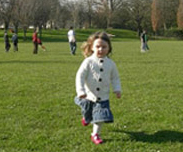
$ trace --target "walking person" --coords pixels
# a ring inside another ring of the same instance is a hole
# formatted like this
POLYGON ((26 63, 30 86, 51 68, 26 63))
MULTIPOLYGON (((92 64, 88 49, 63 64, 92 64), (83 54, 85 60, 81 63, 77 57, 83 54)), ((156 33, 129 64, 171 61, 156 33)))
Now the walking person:
POLYGON ((148 43, 147 45, 148 39, 146 30, 143 30, 143 31, 141 35, 141 52, 145 52, 149 50, 148 43))
POLYGON ((112 53, 112 48, 109 36, 104 32, 97 32, 89 37, 86 43, 83 43, 82 47, 84 56, 86 57, 79 68, 76 75, 76 89, 77 95, 75 98, 75 103, 81 107, 83 117, 81 121, 82 125, 85 126, 89 125, 91 122, 93 125, 93 130, 91 134, 91 141, 96 144, 100 144, 104 142, 101 138, 100 133, 103 123, 113 123, 113 115, 110 109, 109 98, 110 85, 112 84, 113 91, 116 95, 117 98, 121 98, 121 87, 120 80, 116 65, 113 60, 109 58, 110 53, 112 53))
POLYGON ((6 53, 7 51, 8 53, 11 46, 9 41, 9 37, 7 32, 5 32, 4 35, 5 49, 6 53))
POLYGON ((33 54, 37 54, 38 52, 38 44, 37 39, 38 39, 37 35, 37 31, 38 30, 34 29, 34 32, 32 36, 33 46, 34 44, 33 54))
POLYGON ((14 48, 14 51, 18 51, 18 38, 17 34, 13 31, 12 30, 13 35, 12 36, 12 40, 14 48))
POLYGON ((76 49, 77 47, 75 35, 75 31, 74 31, 72 26, 71 25, 70 29, 67 34, 70 47, 70 51, 72 55, 75 55, 76 49))

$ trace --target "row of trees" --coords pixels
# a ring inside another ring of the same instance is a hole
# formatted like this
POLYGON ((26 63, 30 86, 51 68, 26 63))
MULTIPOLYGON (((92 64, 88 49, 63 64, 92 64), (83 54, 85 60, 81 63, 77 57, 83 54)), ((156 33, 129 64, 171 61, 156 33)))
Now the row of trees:
POLYGON ((175 27, 183 28, 183 0, 0 0, 0 24, 4 24, 6 31, 10 25, 15 27, 14 28, 17 33, 19 27, 23 28, 26 34, 27 28, 31 25, 40 29, 48 27, 53 28, 66 28, 71 25, 77 28, 121 28, 139 31, 140 32, 144 27, 149 31, 153 30, 156 32, 163 29, 165 30, 170 28, 175 27))
POLYGON ((172 27, 177 27, 181 29, 183 28, 183 0, 173 0, 175 1, 169 0, 153 0, 151 9, 152 7, 151 14, 152 28, 155 32, 162 28, 165 30, 172 27))

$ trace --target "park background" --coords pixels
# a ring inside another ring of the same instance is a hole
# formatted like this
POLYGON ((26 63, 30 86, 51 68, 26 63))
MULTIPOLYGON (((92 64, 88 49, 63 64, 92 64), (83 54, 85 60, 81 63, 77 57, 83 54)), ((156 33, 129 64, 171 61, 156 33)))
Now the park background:
MULTIPOLYGON (((50 29, 35 24, 33 16, 30 20, 32 24, 27 24, 27 28, 23 28, 23 24, 19 22, 17 31, 19 38, 19 51, 14 53, 12 47, 8 53, 5 52, 3 36, 6 29, 11 37, 10 29, 16 29, 11 19, 7 28, 3 27, 0 33, 0 120, 0 152, 60 152, 64 151, 73 152, 88 151, 93 152, 98 151, 103 152, 107 151, 142 152, 182 152, 183 146, 183 119, 182 115, 183 83, 182 71, 183 63, 183 53, 182 49, 183 43, 181 37, 181 29, 178 25, 175 18, 175 24, 165 29, 163 25, 156 32, 151 25, 146 26, 140 25, 144 28, 148 28, 148 33, 150 36, 149 44, 150 50, 145 53, 140 53, 140 42, 138 28, 131 29, 125 28, 97 27, 95 23, 91 28, 82 28, 78 26, 77 22, 68 22, 66 28, 54 27, 50 29), (122 97, 119 101, 111 92, 110 98, 111 102, 111 109, 114 115, 114 124, 105 125, 102 131, 102 136, 104 140, 104 144, 97 146, 90 141, 91 125, 83 129, 81 123, 81 110, 74 104, 75 90, 75 74, 84 58, 81 51, 80 47, 83 41, 91 34, 96 31, 104 31, 116 35, 112 39, 113 53, 111 57, 116 63, 118 68, 123 90, 122 97), (71 56, 69 50, 69 45, 67 41, 67 26, 74 24, 75 28, 78 48, 76 56, 71 56), (32 38, 33 29, 29 29, 30 25, 40 30, 40 35, 47 49, 44 53, 39 47, 39 51, 36 55, 32 53, 33 49, 32 38), (167 36, 163 33, 173 30, 174 35, 167 36)), ((29 4, 33 2, 37 7, 39 2, 44 6, 46 2, 52 1, 26 1, 16 0, 22 5, 29 4)), ((82 1, 67 1, 67 4, 74 4, 82 1)), ((152 1, 142 1, 143 3, 152 1)), ((129 1, 134 3, 137 1, 129 1)), ((8 2, 15 2, 10 0, 8 2)), ((149 9, 150 7, 144 7, 149 9)))
POLYGON ((139 36, 143 29, 147 30, 148 34, 153 35, 169 36, 170 37, 174 36, 178 38, 182 38, 183 32, 182 30, 183 26, 183 0, 38 0, 0 0, 0 24, 1 28, 5 30, 12 29, 18 33, 19 28, 23 29, 24 33, 24 37, 26 40, 26 35, 27 29, 32 28, 38 28, 41 37, 42 29, 52 28, 50 29, 64 29, 72 26, 76 29, 98 28, 107 29, 111 28, 118 29, 125 29, 129 30, 136 31, 138 36, 139 36))

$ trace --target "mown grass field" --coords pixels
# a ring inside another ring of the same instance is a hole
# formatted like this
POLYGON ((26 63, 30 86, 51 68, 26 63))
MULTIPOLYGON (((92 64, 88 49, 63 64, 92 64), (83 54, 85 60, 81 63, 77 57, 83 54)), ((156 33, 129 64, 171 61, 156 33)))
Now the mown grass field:
MULTIPOLYGON (((116 41, 127 40, 135 40, 139 39, 137 35, 137 32, 128 30, 116 29, 105 29, 107 30, 101 29, 75 29, 77 41, 80 42, 85 41, 88 37, 88 36, 97 31, 105 31, 111 34, 115 35, 116 36, 112 39, 116 41)), ((44 42, 67 42, 68 40, 67 35, 68 29, 59 29, 57 30, 43 29, 41 38, 43 41, 44 42)), ((22 29, 19 29, 18 32, 19 42, 30 42, 32 41, 32 37, 33 31, 32 29, 28 29, 26 33, 26 40, 24 40, 24 34, 22 29)), ((4 30, 0 30, 0 42, 3 42, 4 30)), ((12 35, 12 34, 10 30, 8 30, 8 34, 11 39, 12 35)), ((39 33, 38 35, 40 36, 39 33)))
POLYGON ((116 99, 112 92, 110 97, 111 103, 111 107, 114 117, 114 123, 104 125, 102 132, 102 136, 104 140, 104 144, 96 146, 90 140, 90 134, 93 126, 82 127, 80 122, 81 118, 80 108, 75 105, 73 100, 75 96, 75 74, 83 59, 79 48, 81 42, 78 43, 77 56, 70 56, 68 43, 44 42, 44 44, 47 48, 47 52, 43 52, 39 47, 39 52, 36 56, 32 54, 33 47, 32 43, 19 43, 19 52, 13 52, 11 48, 9 53, 4 53, 4 44, 0 42, 0 152, 97 152, 176 152, 183 152, 183 58, 183 49, 182 51, 183 42, 179 41, 149 41, 150 51, 147 53, 140 53, 140 41, 120 41, 118 42, 113 42, 113 55, 110 57, 116 62, 122 83, 123 93, 121 100, 116 99))

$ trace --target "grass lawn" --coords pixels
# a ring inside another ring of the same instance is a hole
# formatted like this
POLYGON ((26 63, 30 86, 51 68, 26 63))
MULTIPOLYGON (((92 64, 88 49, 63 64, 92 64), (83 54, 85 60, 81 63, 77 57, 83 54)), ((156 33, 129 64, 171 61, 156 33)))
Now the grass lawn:
MULTIPOLYGON (((85 41, 88 37, 88 36, 97 31, 105 31, 108 33, 115 35, 115 37, 113 37, 113 40, 118 41, 125 40, 136 40, 140 38, 137 36, 137 32, 128 30, 120 29, 106 29, 108 30, 100 29, 75 29, 76 34, 76 38, 78 42, 80 42, 85 41)), ((50 30, 52 29, 43 29, 42 31, 42 35, 41 40, 42 38, 43 42, 67 42, 68 40, 67 35, 68 29, 50 30)), ((19 42, 31 42, 32 40, 32 38, 33 30, 29 29, 26 34, 26 41, 24 41, 24 34, 22 29, 19 29, 18 34, 19 42)), ((0 42, 4 42, 4 38, 3 40, 4 34, 4 30, 0 30, 0 42)), ((12 37, 12 33, 8 30, 8 34, 10 38, 12 37)))
POLYGON ((183 49, 182 51, 183 42, 179 41, 149 41, 150 52, 146 53, 140 53, 140 41, 132 41, 125 41, 113 42, 113 55, 110 57, 116 62, 122 82, 123 94, 121 99, 116 99, 112 92, 110 97, 111 107, 114 117, 114 123, 104 125, 102 132, 102 136, 104 140, 104 144, 97 146, 90 142, 91 125, 84 127, 81 126, 81 112, 79 107, 75 105, 73 100, 75 96, 75 74, 83 59, 79 47, 81 43, 78 43, 77 56, 70 56, 68 43, 62 42, 42 43, 47 47, 47 51, 43 52, 40 48, 37 55, 32 55, 33 43, 19 43, 19 52, 13 52, 12 47, 9 53, 4 53, 4 45, 2 41, 0 44, 0 152, 97 152, 163 152, 182 152, 183 148, 183 56, 183 49))

